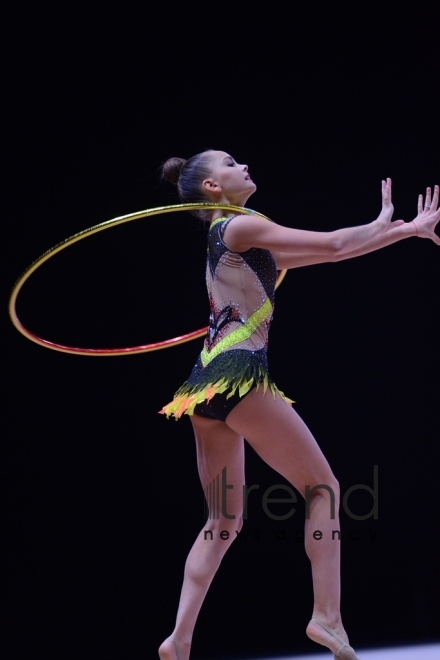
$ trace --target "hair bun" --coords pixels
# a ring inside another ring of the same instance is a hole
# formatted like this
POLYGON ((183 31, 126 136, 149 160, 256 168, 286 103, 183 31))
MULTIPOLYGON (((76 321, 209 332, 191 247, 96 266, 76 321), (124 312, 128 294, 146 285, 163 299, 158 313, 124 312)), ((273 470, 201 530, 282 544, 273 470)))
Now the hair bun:
POLYGON ((185 162, 185 159, 180 158, 176 157, 172 157, 165 162, 162 166, 162 177, 173 184, 177 184, 181 169, 185 162))

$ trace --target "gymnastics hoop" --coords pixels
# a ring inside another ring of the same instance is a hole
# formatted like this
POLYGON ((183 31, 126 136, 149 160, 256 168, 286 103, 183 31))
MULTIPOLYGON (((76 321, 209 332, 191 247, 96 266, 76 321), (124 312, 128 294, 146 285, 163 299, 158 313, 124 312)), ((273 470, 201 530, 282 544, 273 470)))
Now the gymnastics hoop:
MULTIPOLYGON (((187 203, 153 208, 117 217, 76 233, 48 250, 31 264, 22 274, 15 284, 11 293, 9 303, 9 314, 13 324, 20 333, 30 340, 44 347, 61 352, 79 355, 94 356, 111 356, 143 353, 172 347, 202 337, 206 334, 208 326, 192 332, 159 342, 143 345, 123 348, 105 349, 81 348, 62 345, 41 338, 26 329, 19 319, 16 310, 16 303, 18 295, 24 283, 43 263, 56 254, 76 242, 106 229, 134 220, 177 211, 212 210, 218 209, 255 215, 264 219, 271 220, 266 216, 248 208, 230 205, 203 203, 191 204, 187 203)), ((278 287, 288 271, 284 270, 279 271, 275 287, 278 287)))

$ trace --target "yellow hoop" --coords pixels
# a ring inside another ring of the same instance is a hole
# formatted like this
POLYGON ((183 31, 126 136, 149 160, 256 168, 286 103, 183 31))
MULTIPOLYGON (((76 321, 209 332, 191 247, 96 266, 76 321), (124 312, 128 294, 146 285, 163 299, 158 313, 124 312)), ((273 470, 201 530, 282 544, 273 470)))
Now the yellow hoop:
MULTIPOLYGON (((203 337, 207 331, 207 327, 164 341, 138 346, 123 348, 105 349, 80 348, 61 345, 41 338, 32 333, 24 327, 17 316, 16 307, 16 301, 19 293, 24 283, 43 263, 56 254, 76 242, 101 231, 127 222, 156 215, 178 211, 211 210, 219 209, 246 214, 251 214, 269 220, 266 216, 251 209, 238 206, 204 203, 196 204, 181 204, 158 207, 117 217, 91 227, 75 234, 48 250, 31 264, 23 273, 14 285, 9 302, 9 312, 12 322, 18 331, 30 340, 44 347, 61 352, 79 355, 108 356, 122 355, 143 353, 175 346, 197 338, 203 337)), ((285 277, 287 270, 280 270, 276 283, 276 289, 285 277)))

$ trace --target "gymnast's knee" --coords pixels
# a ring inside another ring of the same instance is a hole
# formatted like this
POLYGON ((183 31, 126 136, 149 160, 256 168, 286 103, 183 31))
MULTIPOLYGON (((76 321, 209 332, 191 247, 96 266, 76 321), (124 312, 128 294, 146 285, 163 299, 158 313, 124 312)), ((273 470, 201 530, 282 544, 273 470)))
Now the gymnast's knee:
POLYGON ((309 517, 311 507, 320 499, 328 500, 332 518, 334 518, 339 509, 340 499, 340 489, 338 481, 333 477, 327 480, 330 483, 318 483, 312 486, 306 485, 304 491, 303 496, 305 500, 306 513, 306 517, 309 517))
POLYGON ((231 518, 222 517, 218 519, 208 519, 202 532, 202 539, 208 541, 222 542, 226 545, 230 545, 235 540, 242 529, 243 525, 243 515, 238 515, 231 518))

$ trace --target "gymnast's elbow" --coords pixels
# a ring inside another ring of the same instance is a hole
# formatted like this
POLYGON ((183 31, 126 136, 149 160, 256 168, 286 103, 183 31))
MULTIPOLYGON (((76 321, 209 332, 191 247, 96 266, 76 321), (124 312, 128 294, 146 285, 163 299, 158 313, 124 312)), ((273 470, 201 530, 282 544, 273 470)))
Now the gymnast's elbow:
POLYGON ((345 242, 342 237, 335 232, 331 232, 327 241, 326 242, 326 246, 327 254, 329 261, 338 261, 344 252, 346 248, 345 242))

